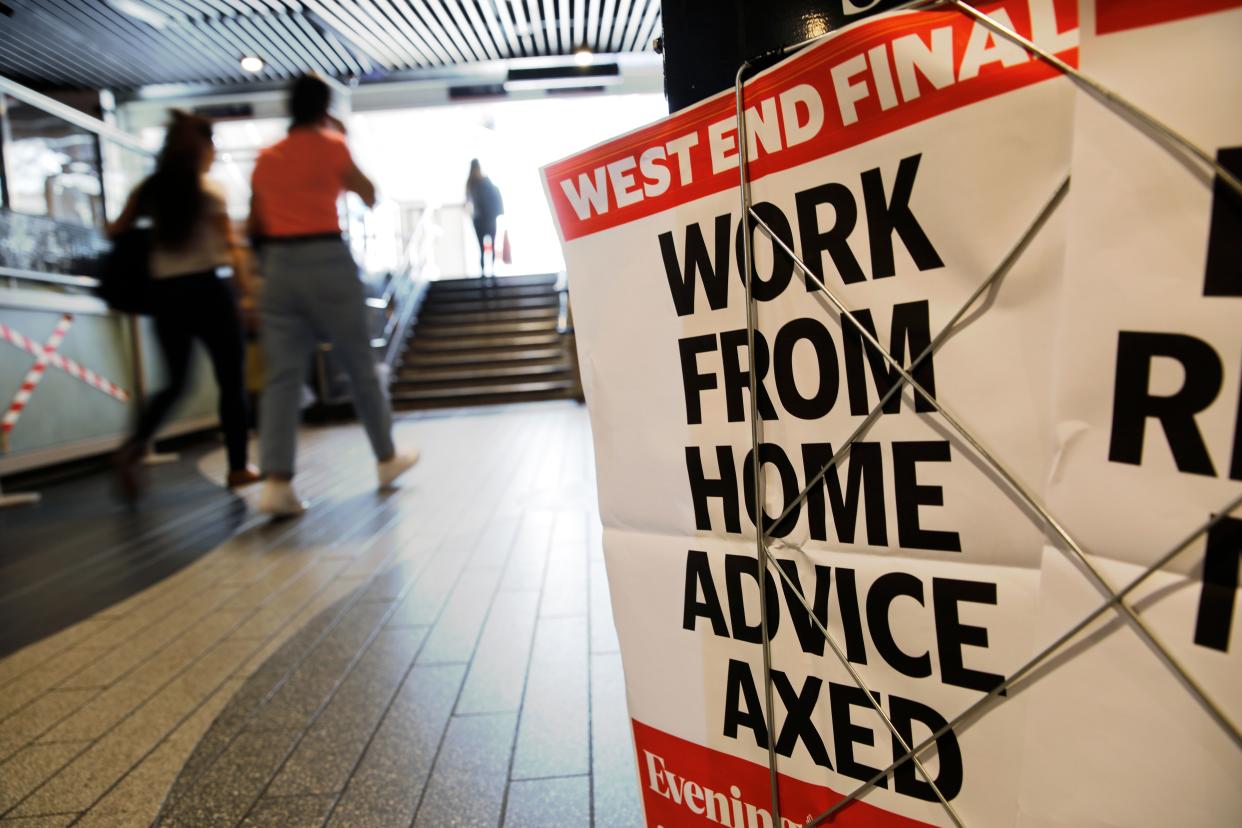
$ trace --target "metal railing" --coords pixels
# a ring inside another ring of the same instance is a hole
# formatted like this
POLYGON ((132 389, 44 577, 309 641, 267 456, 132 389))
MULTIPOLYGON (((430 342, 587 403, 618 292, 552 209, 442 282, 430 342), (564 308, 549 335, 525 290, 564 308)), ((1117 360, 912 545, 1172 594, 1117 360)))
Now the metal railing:
MULTIPOLYGON (((434 243, 438 233, 435 207, 425 206, 407 237, 399 242, 401 252, 398 266, 393 269, 381 295, 366 300, 368 309, 383 316, 383 321, 371 342, 378 369, 390 375, 401 357, 409 329, 415 320, 430 281, 435 275, 434 243)), ((334 407, 348 402, 349 396, 336 390, 343 387, 331 365, 331 343, 321 343, 314 352, 314 391, 319 404, 334 407)))
POLYGON ((384 364, 390 369, 394 367, 401 355, 410 326, 415 319, 435 268, 434 246, 438 228, 435 219, 437 209, 427 205, 423 210, 404 247, 402 275, 390 281, 383 298, 388 315, 383 334, 384 364))
POLYGON ((4 266, 0 266, 0 277, 17 282, 24 281, 78 288, 92 290, 98 287, 99 283, 97 279, 88 276, 52 273, 4 266))
POLYGON ((138 138, 125 131, 52 98, 30 89, 8 78, 0 76, 0 92, 8 95, 28 105, 45 112, 139 154, 150 156, 155 155, 142 144, 138 138))
POLYGON ((581 379, 576 344, 576 338, 569 295, 567 273, 562 271, 559 275, 555 286, 558 296, 557 331, 564 354, 565 362, 569 367, 573 383, 573 397, 580 402, 585 401, 581 379))

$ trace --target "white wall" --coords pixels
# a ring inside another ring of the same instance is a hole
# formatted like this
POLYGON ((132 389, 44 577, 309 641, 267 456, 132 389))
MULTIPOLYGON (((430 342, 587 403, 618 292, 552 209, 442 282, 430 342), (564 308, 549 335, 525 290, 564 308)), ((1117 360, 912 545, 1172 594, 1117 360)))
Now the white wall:
MULTIPOLYGON (((374 178, 383 196, 401 201, 422 201, 453 206, 464 201, 464 188, 470 160, 476 157, 502 192, 507 211, 500 224, 512 231, 514 260, 507 272, 554 272, 563 268, 559 244, 539 175, 539 167, 668 114, 662 95, 649 94, 557 97, 515 101, 508 100, 381 112, 355 112, 350 123, 351 144, 358 164, 374 178)), ((478 273, 478 254, 472 228, 449 227, 442 221, 447 234, 464 233, 466 276, 478 273)), ((443 268, 446 276, 458 275, 448 266, 443 268)))

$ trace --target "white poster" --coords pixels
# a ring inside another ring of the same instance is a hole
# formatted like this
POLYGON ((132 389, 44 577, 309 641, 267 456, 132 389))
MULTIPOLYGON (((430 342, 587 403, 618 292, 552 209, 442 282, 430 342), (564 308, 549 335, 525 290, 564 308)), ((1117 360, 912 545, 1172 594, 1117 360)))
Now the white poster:
MULTIPOLYGON (((564 242, 583 378, 595 439, 604 542, 649 825, 771 825, 753 497, 747 349, 734 95, 729 92, 544 169, 545 183, 564 242)), ((745 90, 752 196, 758 213, 907 367, 1045 212, 1069 172, 1073 88, 1053 70, 958 12, 908 12, 877 17, 849 27, 752 79, 745 90)), ((787 521, 774 528, 773 554, 792 583, 768 581, 783 825, 800 825, 887 766, 903 752, 798 602, 798 590, 827 626, 907 742, 920 741, 992 688, 1031 653, 1044 536, 979 456, 907 389, 787 521)), ((778 514, 865 418, 896 376, 760 232, 755 234, 759 381, 769 519, 778 514)), ((1007 274, 915 375, 1026 482, 1037 487, 1048 477, 1054 446, 1051 355, 1065 222, 1055 210, 1007 274)), ((947 735, 926 759, 926 770, 968 825, 1016 825, 1025 712, 1015 700, 959 735, 947 735)), ((948 817, 925 780, 908 763, 832 824, 869 826, 945 824, 948 817)), ((1008 0, 983 9, 1073 63, 1077 58, 1077 7, 1073 0, 1008 0)))
MULTIPOLYGON (((1242 492, 1242 198, 1111 109, 1082 93, 1076 103, 1069 242, 1058 341, 1055 413, 1058 453, 1048 489, 1049 504, 1117 589, 1129 583, 1242 492)), ((1112 610, 1023 694, 1031 708, 1023 807, 1030 825, 1216 826, 1242 824, 1242 749, 1134 629, 1112 610)), ((1081 69, 1207 150, 1237 174, 1242 171, 1242 1, 1186 0, 1174 3, 1097 0, 1083 3, 1081 69)), ((1130 600, 1152 632, 1237 727, 1242 722, 1242 634, 1237 613, 1242 510, 1238 510, 1148 580, 1130 600)), ((1104 595, 1062 550, 1047 550, 1041 590, 1040 639, 1050 641, 1103 602, 1104 595)))

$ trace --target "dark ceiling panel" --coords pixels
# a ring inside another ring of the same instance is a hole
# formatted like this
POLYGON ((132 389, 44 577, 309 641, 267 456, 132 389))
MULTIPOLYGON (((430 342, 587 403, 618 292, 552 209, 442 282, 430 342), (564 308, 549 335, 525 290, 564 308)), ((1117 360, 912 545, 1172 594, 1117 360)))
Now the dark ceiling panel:
POLYGON ((159 83, 232 84, 249 81, 281 81, 309 69, 340 78, 377 79, 388 73, 489 60, 536 56, 569 55, 584 43, 600 53, 647 51, 660 25, 660 0, 4 0, 14 14, 0 17, 0 74, 32 85, 127 89, 159 83), (255 54, 266 62, 263 70, 253 75, 240 69, 241 57, 255 54))

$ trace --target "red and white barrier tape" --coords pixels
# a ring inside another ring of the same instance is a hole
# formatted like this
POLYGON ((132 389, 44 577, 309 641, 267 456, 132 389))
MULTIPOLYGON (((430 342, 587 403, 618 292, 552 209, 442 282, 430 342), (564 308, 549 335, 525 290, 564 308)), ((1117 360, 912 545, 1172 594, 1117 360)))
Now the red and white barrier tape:
POLYGON ((0 429, 6 441, 36 387, 41 382, 50 358, 60 346, 74 318, 69 314, 64 313, 39 353, 34 364, 27 373, 17 393, 0 423, 0 429))
MULTIPOLYGON (((122 402, 128 402, 130 394, 105 378, 58 353, 51 353, 46 355, 48 363, 92 387, 122 402)), ((8 342, 21 349, 37 356, 44 354, 44 347, 28 337, 0 322, 0 339, 8 342)))

